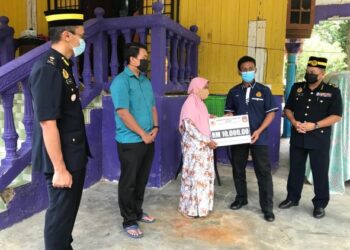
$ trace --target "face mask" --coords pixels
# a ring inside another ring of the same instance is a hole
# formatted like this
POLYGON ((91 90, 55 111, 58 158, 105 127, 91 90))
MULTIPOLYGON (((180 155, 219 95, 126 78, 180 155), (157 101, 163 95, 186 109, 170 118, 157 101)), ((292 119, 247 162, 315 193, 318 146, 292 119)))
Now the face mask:
POLYGON ((140 65, 136 67, 141 71, 139 72, 143 72, 143 73, 147 71, 149 64, 149 60, 145 59, 141 59, 140 61, 140 65))
POLYGON ((313 84, 317 82, 318 80, 318 75, 314 74, 306 73, 304 77, 307 83, 309 84, 313 84))
POLYGON ((85 49, 86 44, 85 43, 84 39, 80 38, 79 41, 79 46, 75 47, 73 47, 74 56, 77 57, 83 53, 85 49))
POLYGON ((250 71, 246 72, 241 72, 242 80, 245 82, 249 83, 253 81, 255 77, 255 71, 250 71))
POLYGON ((200 98, 200 99, 204 100, 208 98, 209 94, 209 90, 207 89, 202 89, 198 91, 197 94, 200 98))

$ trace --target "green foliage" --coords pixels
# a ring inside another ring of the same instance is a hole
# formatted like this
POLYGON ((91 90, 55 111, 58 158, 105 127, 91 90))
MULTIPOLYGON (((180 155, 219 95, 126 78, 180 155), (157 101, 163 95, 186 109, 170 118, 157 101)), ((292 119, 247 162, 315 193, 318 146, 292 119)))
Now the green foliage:
POLYGON ((325 21, 315 26, 313 32, 310 39, 305 39, 301 52, 298 56, 297 63, 297 68, 296 81, 303 81, 307 63, 309 57, 312 56, 326 57, 328 59, 327 68, 327 73, 345 70, 347 69, 347 57, 346 53, 348 40, 347 39, 347 32, 350 26, 350 21, 325 21))
POLYGON ((322 39, 322 40, 326 41, 331 44, 334 44, 335 42, 339 42, 340 46, 345 53, 346 53, 348 41, 347 39, 347 35, 350 27, 350 23, 349 19, 344 21, 324 21, 319 24, 314 26, 314 32, 318 34, 322 39))

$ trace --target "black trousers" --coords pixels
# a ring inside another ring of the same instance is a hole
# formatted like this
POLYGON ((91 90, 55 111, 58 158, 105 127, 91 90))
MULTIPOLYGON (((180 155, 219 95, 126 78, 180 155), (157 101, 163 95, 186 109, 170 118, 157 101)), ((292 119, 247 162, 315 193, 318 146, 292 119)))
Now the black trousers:
POLYGON ((46 250, 68 250, 72 249, 71 244, 73 240, 72 233, 77 213, 79 208, 85 179, 86 169, 84 168, 74 172, 72 172, 73 183, 71 188, 54 188, 52 185, 53 174, 46 174, 46 181, 49 199, 49 206, 46 212, 44 233, 45 247, 46 250))
POLYGON ((233 177, 236 190, 237 194, 236 196, 236 200, 247 201, 246 166, 248 161, 249 151, 251 151, 254 167, 255 173, 258 181, 259 191, 259 199, 262 212, 272 212, 273 208, 273 185, 271 171, 271 166, 269 158, 268 146, 260 145, 243 144, 241 145, 237 145, 231 146, 233 177))
POLYGON ((307 156, 309 155, 312 174, 313 175, 314 189, 315 196, 312 200, 315 207, 321 207, 325 208, 329 201, 329 181, 328 177, 329 163, 329 146, 321 149, 307 149, 290 145, 290 170, 288 178, 287 187, 287 193, 288 191, 287 199, 296 202, 300 201, 305 176, 305 172, 307 156))
POLYGON ((121 173, 119 181, 118 196, 119 204, 121 215, 124 219, 123 224, 123 228, 137 224, 137 220, 141 219, 143 211, 142 207, 144 196, 145 188, 147 184, 153 160, 154 156, 154 143, 148 144, 142 143, 117 143, 117 147, 118 151, 121 168, 121 173))

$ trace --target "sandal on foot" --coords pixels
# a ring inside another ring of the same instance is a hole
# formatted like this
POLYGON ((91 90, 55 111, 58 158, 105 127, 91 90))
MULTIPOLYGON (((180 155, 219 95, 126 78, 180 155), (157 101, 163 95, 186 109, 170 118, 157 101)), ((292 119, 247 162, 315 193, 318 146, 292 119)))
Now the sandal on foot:
POLYGON ((130 225, 132 226, 125 227, 124 230, 126 234, 130 237, 135 239, 140 238, 144 237, 143 236, 143 233, 139 234, 141 233, 137 232, 140 229, 138 225, 130 225), (132 230, 136 232, 136 233, 137 234, 132 234, 132 233, 128 231, 132 230))
POLYGON ((142 214, 142 218, 138 220, 141 222, 148 223, 153 223, 157 220, 155 218, 151 219, 150 218, 150 216, 146 213, 145 212, 142 214), (148 217, 149 219, 147 219, 148 217))

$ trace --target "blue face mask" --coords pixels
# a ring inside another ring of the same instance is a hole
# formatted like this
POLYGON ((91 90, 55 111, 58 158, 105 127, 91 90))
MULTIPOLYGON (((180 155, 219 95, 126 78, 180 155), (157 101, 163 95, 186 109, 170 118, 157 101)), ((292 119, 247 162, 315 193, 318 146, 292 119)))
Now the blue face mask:
POLYGON ((255 71, 249 71, 247 72, 241 72, 242 79, 244 82, 251 83, 255 78, 255 71))
POLYGON ((86 44, 84 40, 85 39, 80 38, 79 41, 79 46, 75 47, 73 47, 74 56, 77 57, 83 53, 85 49, 86 44))

